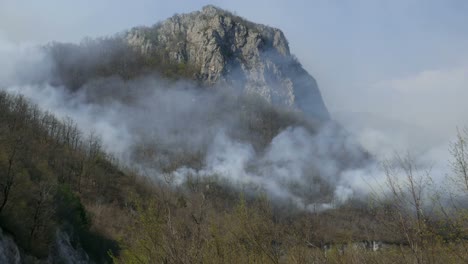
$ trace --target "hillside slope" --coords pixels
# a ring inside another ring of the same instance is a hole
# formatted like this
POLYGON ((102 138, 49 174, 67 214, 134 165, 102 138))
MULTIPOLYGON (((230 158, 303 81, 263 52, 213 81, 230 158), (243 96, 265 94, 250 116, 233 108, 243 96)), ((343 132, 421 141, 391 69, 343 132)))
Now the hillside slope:
MULTIPOLYGON (((99 231, 91 230, 93 225, 90 214, 87 207, 98 202, 102 205, 113 204, 118 208, 126 201, 126 190, 133 188, 131 177, 122 172, 109 155, 104 153, 97 137, 85 137, 70 119, 60 120, 50 114, 40 110, 21 96, 13 96, 0 91, 0 223, 1 228, 13 236, 23 253, 32 255, 36 258, 52 257, 54 261, 60 262, 62 258, 72 259, 74 254, 88 260, 103 263, 110 260, 106 252, 115 252, 118 248, 117 243, 99 231), (86 253, 79 253, 84 249, 86 253)), ((23 261, 35 258, 23 255, 23 261)), ((5 239, 4 234, 0 234, 0 239, 5 239)), ((5 258, 6 251, 0 255, 5 258)))

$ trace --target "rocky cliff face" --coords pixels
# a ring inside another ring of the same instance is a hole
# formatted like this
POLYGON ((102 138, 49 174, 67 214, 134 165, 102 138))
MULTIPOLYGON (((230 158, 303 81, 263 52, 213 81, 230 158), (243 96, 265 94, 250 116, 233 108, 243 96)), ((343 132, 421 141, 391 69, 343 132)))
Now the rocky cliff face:
POLYGON ((206 6, 200 11, 187 14, 176 15, 151 27, 141 27, 132 29, 125 34, 124 38, 136 51, 146 56, 156 56, 161 59, 161 54, 171 63, 194 68, 196 73, 194 77, 203 83, 209 85, 223 84, 242 88, 244 92, 259 95, 274 105, 291 109, 303 111, 306 115, 323 120, 328 120, 329 116, 315 80, 306 72, 295 58, 291 56, 287 40, 281 30, 258 24, 253 23, 214 6, 206 6))

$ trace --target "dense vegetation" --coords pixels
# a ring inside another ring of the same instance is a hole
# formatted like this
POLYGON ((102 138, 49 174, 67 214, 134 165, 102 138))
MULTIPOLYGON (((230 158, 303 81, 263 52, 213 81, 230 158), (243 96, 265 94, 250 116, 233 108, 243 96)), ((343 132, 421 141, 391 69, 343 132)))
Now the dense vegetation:
POLYGON ((1 191, 0 222, 3 229, 13 234, 18 244, 28 252, 40 258, 47 256, 55 240, 56 231, 60 228, 69 229, 75 236, 74 241, 82 246, 98 262, 108 259, 107 250, 117 251, 118 245, 92 229, 92 218, 85 206, 96 203, 121 205, 126 201, 124 190, 135 185, 128 183, 133 179, 124 173, 113 163, 112 158, 103 152, 98 139, 94 137, 84 137, 71 120, 59 120, 50 114, 42 112, 35 106, 27 102, 23 97, 11 96, 4 92, 0 92, 0 183, 1 191))
MULTIPOLYGON (((183 186, 171 187, 170 180, 155 182, 141 177, 117 165, 116 161, 102 150, 96 137, 82 135, 72 120, 58 120, 50 114, 41 111, 22 97, 0 92, 0 162, 0 226, 15 238, 17 244, 29 254, 41 259, 52 254, 58 230, 64 230, 72 236, 74 246, 83 248, 95 262, 142 263, 350 263, 462 263, 468 260, 467 212, 455 203, 438 206, 436 198, 430 208, 422 205, 422 196, 425 192, 427 175, 417 175, 410 160, 402 159, 404 182, 391 180, 398 175, 388 167, 389 196, 373 199, 374 203, 353 201, 343 206, 322 212, 300 211, 287 204, 273 204, 264 195, 250 196, 234 190, 214 176, 210 178, 191 178, 183 186), (383 241, 386 247, 374 252, 360 241, 383 241)), ((466 183, 466 138, 461 136, 453 147, 454 161, 454 180, 458 180, 459 192, 466 197, 468 190, 466 183)))

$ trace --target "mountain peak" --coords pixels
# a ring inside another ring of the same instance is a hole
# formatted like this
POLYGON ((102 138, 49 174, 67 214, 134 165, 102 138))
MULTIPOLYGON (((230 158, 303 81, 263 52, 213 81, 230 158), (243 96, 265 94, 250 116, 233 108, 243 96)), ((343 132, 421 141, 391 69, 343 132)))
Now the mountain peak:
POLYGON ((209 5, 201 10, 185 14, 177 14, 150 27, 137 27, 119 34, 112 38, 89 41, 76 45, 56 44, 50 49, 53 57, 57 58, 58 83, 64 82, 73 89, 78 89, 91 78, 116 75, 129 79, 152 72, 160 73, 163 77, 174 78, 190 78, 206 87, 216 87, 217 89, 234 88, 238 91, 261 98, 275 106, 289 110, 302 112, 313 119, 328 120, 329 116, 315 80, 290 53, 288 42, 283 32, 279 29, 251 22, 228 11, 209 5))
POLYGON ((202 11, 203 13, 211 15, 219 13, 226 13, 227 11, 216 6, 212 5, 204 5, 206 6, 202 7, 202 11))
POLYGON ((312 117, 320 119, 328 119, 329 115, 315 81, 302 67, 295 57, 291 56, 287 39, 281 30, 264 25, 251 22, 230 12, 212 5, 207 5, 199 11, 183 14, 178 14, 151 27, 141 27, 130 30, 126 36, 127 42, 134 48, 146 56, 154 56, 161 57, 173 64, 193 67, 195 70, 194 79, 208 85, 226 84, 244 87, 246 93, 257 94, 274 105, 302 111, 312 117))

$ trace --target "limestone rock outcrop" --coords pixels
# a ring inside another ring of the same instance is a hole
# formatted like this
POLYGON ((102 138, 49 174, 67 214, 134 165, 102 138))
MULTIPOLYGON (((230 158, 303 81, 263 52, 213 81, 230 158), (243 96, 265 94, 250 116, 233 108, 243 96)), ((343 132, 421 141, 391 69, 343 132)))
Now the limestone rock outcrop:
POLYGON ((229 12, 213 6, 205 6, 202 10, 186 14, 176 15, 151 27, 142 27, 134 28, 125 33, 124 38, 131 47, 146 56, 164 55, 171 64, 187 65, 195 69, 194 78, 207 85, 241 87, 245 93, 257 94, 274 105, 304 112, 308 116, 324 120, 330 118, 315 80, 290 53, 288 42, 281 30, 263 25, 250 22, 229 12))

